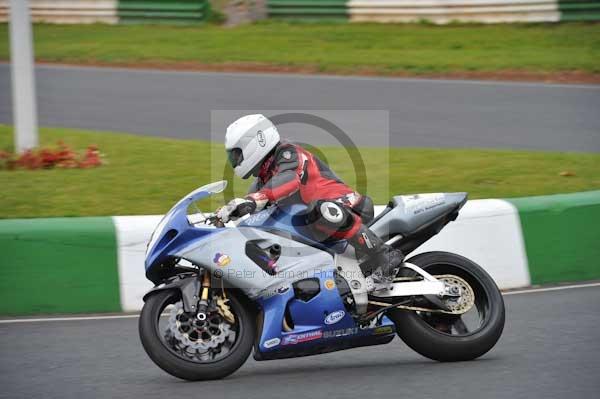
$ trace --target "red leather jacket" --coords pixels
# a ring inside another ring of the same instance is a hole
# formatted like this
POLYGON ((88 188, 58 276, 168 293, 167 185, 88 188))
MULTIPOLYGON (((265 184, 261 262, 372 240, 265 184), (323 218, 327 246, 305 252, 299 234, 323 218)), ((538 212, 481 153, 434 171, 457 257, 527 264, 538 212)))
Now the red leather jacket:
POLYGON ((259 203, 274 202, 279 202, 297 195, 301 201, 307 204, 315 200, 330 200, 345 197, 349 199, 351 207, 353 198, 359 199, 360 195, 355 192, 338 178, 331 169, 318 158, 300 146, 290 143, 282 142, 275 149, 272 155, 267 158, 262 164, 256 180, 249 190, 248 197, 259 203))

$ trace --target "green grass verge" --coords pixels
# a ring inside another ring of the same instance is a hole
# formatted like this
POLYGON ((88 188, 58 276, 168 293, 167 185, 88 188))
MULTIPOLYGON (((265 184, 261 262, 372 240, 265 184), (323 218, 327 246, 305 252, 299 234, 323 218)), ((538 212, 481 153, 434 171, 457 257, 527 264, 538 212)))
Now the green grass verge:
MULTIPOLYGON (((99 25, 36 25, 34 29, 36 57, 48 61, 78 63, 175 63, 188 62, 215 65, 234 63, 310 68, 317 71, 351 73, 363 70, 384 74, 397 72, 422 73, 517 70, 524 71, 561 71, 580 70, 590 72, 600 72, 600 24, 568 23, 556 24, 464 25, 435 26, 424 24, 368 24, 318 23, 312 24, 267 22, 231 28, 208 25, 197 26, 99 25)), ((0 24, 0 59, 9 59, 8 24, 0 24)))
MULTIPOLYGON (((222 145, 205 142, 166 139, 115 133, 46 128, 41 130, 41 143, 47 145, 62 140, 76 149, 82 149, 91 144, 97 144, 106 156, 108 164, 96 169, 70 170, 0 171, 0 218, 148 214, 158 214, 166 212, 172 204, 186 193, 203 184, 222 179, 226 162, 222 145)), ((561 153, 488 150, 410 149, 360 148, 360 154, 365 164, 368 192, 377 204, 385 204, 392 194, 408 193, 468 191, 471 198, 512 197, 583 191, 600 188, 600 154, 561 153), (564 178, 558 174, 566 169, 576 175, 564 178)), ((356 180, 351 160, 345 150, 339 147, 319 147, 318 151, 339 175, 350 184, 354 185, 356 180)), ((0 125, 0 148, 9 149, 12 145, 12 127, 0 125)), ((237 194, 244 193, 249 183, 236 178, 233 182, 237 194)), ((222 202, 224 198, 220 197, 203 206, 212 207, 222 202)))

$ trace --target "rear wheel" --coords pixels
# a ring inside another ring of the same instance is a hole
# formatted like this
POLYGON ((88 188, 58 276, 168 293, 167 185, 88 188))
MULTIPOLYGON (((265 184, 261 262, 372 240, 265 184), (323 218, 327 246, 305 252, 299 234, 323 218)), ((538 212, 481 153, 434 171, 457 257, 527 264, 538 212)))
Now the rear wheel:
POLYGON ((224 317, 223 313, 213 307, 204 320, 199 320, 194 313, 185 312, 181 300, 181 293, 177 290, 159 291, 146 300, 139 319, 139 332, 144 349, 155 364, 173 376, 187 380, 201 380, 220 379, 236 371, 246 360, 252 348, 256 329, 253 314, 233 295, 229 295, 227 304, 233 317, 224 317))
POLYGON ((399 336, 408 346, 425 357, 440 361, 460 361, 471 360, 481 356, 490 350, 501 337, 505 320, 505 310, 502 296, 494 281, 480 266, 466 258, 455 254, 443 252, 431 252, 418 255, 407 261, 416 265, 433 275, 440 276, 439 279, 461 287, 461 292, 468 297, 445 303, 449 309, 460 309, 461 304, 469 301, 468 311, 460 315, 420 311, 392 309, 386 313, 394 321, 399 336))

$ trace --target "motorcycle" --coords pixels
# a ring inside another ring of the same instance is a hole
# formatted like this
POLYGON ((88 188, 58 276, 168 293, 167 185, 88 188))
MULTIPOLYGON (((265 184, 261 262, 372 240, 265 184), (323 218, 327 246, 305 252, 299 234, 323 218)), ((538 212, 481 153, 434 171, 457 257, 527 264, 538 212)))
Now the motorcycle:
MULTIPOLYGON (((235 227, 227 226, 214 214, 204 214, 195 206, 196 202, 223 191, 228 182, 220 181, 203 186, 182 198, 164 217, 155 229, 147 248, 145 264, 146 277, 156 285, 144 297, 144 304, 139 320, 139 332, 144 349, 155 364, 171 375, 186 380, 208 380, 226 377, 242 366, 252 352, 255 359, 261 361, 319 354, 365 346, 388 344, 397 335, 411 348, 427 358, 444 362, 472 360, 488 352, 502 335, 505 318, 503 298, 495 283, 485 270, 467 258, 447 252, 429 252, 414 256, 403 263, 391 283, 378 286, 360 270, 360 257, 346 241, 315 240, 305 215, 306 205, 271 206, 242 220, 235 227)), ((368 226, 388 244, 409 254, 456 218, 467 199, 466 192, 394 196, 385 209, 368 226)))

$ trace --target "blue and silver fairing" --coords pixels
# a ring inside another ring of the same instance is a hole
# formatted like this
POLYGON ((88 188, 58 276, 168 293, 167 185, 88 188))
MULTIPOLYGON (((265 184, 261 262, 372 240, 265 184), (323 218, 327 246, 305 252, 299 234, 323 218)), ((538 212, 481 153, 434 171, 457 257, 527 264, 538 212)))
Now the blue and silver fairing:
POLYGON ((345 307, 335 282, 334 269, 317 271, 310 277, 319 280, 319 293, 307 301, 298 298, 292 286, 283 286, 282 289, 272 291, 268 296, 262 297, 257 300, 263 311, 262 329, 254 356, 256 360, 265 360, 318 354, 356 347, 381 344, 391 341, 395 335, 395 325, 385 316, 374 325, 361 327, 345 307), (294 324, 291 331, 282 331, 286 311, 294 324))
POLYGON ((213 234, 222 229, 216 229, 213 227, 196 227, 191 225, 187 217, 187 211, 190 205, 216 193, 222 192, 227 185, 227 181, 220 181, 203 186, 193 191, 184 197, 176 204, 172 207, 159 223, 152 234, 150 241, 147 247, 145 263, 146 276, 156 284, 158 279, 155 269, 168 259, 179 247, 186 245, 189 241, 213 234))
POLYGON ((249 216, 249 217, 240 223, 239 226, 254 227, 269 231, 284 232, 288 234, 291 238, 299 239, 308 244, 315 247, 338 253, 343 253, 348 243, 344 240, 327 242, 323 243, 315 240, 311 231, 311 226, 307 225, 304 215, 307 208, 305 204, 293 204, 289 205, 283 205, 273 206, 249 216))

